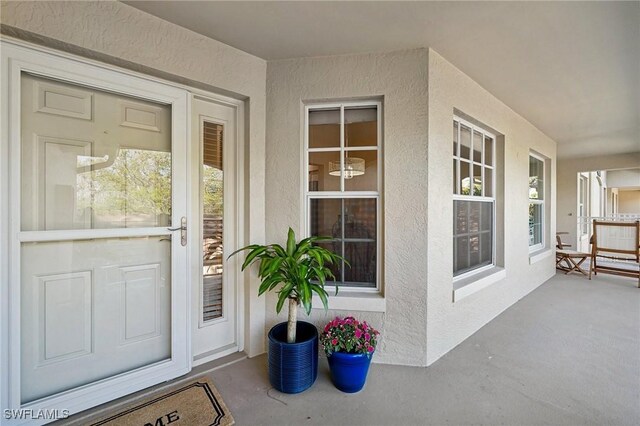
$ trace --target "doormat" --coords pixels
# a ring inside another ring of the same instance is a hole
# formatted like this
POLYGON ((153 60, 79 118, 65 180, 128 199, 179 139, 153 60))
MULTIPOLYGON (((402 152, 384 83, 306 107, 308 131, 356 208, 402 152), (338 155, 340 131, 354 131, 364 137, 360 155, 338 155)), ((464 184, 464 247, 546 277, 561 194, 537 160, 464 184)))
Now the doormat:
POLYGON ((105 425, 110 426, 142 426, 149 425, 165 426, 169 425, 174 426, 186 425, 201 426, 230 426, 236 423, 217 390, 208 378, 203 377, 166 393, 136 405, 125 408, 121 411, 97 422, 93 426, 105 425))

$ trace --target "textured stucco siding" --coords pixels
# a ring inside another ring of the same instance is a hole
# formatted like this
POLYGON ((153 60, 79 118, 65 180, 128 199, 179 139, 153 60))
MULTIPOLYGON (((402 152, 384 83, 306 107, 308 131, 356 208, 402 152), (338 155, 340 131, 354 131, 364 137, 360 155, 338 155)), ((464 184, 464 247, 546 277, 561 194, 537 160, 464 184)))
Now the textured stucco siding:
POLYGON ((529 265, 528 236, 528 157, 531 149, 551 159, 551 193, 546 196, 550 203, 550 236, 555 234, 555 217, 556 143, 541 132, 430 48, 429 53, 429 120, 428 201, 429 205, 428 228, 428 245, 427 364, 431 364, 507 308, 551 277, 555 272, 554 255, 529 265), (504 230, 500 231, 501 223, 497 223, 496 237, 504 241, 504 265, 507 274, 506 278, 456 302, 452 302, 453 278, 453 252, 452 151, 451 133, 454 109, 460 111, 504 136, 504 155, 503 174, 497 173, 504 187, 504 230))
MULTIPOLYGON (((245 231, 246 239, 252 242, 264 242, 265 116, 266 61, 158 18, 119 2, 2 2, 0 13, 4 33, 65 50, 91 58, 126 66, 135 70, 179 78, 239 99, 246 99, 246 134, 248 141, 246 164, 247 171, 246 204, 248 219, 245 231)), ((256 296, 258 283, 255 278, 246 283, 245 320, 250 326, 245 334, 245 349, 251 356, 264 352, 264 300, 256 296)))
MULTIPOLYGON (((357 316, 370 322, 380 330, 383 336, 375 358, 376 362, 412 365, 426 365, 426 295, 427 146, 427 49, 418 49, 391 53, 309 58, 269 62, 267 72, 267 207, 267 240, 283 242, 289 225, 298 232, 303 232, 302 194, 303 102, 308 101, 383 97, 383 169, 384 177, 383 204, 383 220, 384 270, 382 284, 386 301, 386 312, 354 312, 357 316)), ((349 311, 342 311, 313 309, 311 321, 319 325, 336 315, 346 315, 349 311)), ((270 295, 267 304, 267 328, 286 318, 284 311, 279 318, 274 314, 275 295, 270 295)))

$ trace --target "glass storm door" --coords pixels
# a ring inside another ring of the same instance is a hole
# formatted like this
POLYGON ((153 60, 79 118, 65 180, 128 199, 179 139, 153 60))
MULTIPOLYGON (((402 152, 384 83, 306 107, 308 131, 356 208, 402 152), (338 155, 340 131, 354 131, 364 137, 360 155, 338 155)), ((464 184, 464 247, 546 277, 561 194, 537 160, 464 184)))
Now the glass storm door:
POLYGON ((172 359, 172 271, 176 277, 176 259, 185 257, 186 250, 181 243, 181 230, 171 231, 170 227, 179 227, 186 207, 173 193, 185 187, 184 167, 176 167, 177 158, 185 159, 184 148, 172 143, 172 106, 23 73, 21 79, 21 119, 20 288, 20 400, 24 404, 172 359))
POLYGON ((236 196, 235 183, 236 129, 235 107, 195 98, 192 105, 193 163, 198 164, 192 168, 192 178, 198 191, 197 205, 192 206, 194 211, 199 213, 195 221, 200 241, 193 253, 199 263, 193 274, 192 292, 193 354, 196 365, 225 351, 237 350, 237 335, 235 269, 227 258, 235 246, 236 236, 236 196))

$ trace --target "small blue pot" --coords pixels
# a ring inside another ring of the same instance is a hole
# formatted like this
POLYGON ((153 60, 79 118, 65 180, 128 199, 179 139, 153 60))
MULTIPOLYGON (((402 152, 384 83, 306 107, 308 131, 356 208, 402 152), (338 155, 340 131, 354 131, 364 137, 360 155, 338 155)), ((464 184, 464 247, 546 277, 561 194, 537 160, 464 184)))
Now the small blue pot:
POLYGON ((340 390, 347 393, 352 393, 360 391, 364 387, 371 360, 371 358, 364 354, 355 354, 335 352, 328 356, 328 361, 330 368, 332 380, 335 386, 340 390))
POLYGON ((278 324, 271 329, 268 335, 268 353, 269 379, 273 387, 281 392, 292 394, 299 393, 311 387, 317 378, 318 370, 318 335, 316 327, 312 324, 298 320, 296 327, 296 343, 286 343, 287 326, 286 322, 278 324))

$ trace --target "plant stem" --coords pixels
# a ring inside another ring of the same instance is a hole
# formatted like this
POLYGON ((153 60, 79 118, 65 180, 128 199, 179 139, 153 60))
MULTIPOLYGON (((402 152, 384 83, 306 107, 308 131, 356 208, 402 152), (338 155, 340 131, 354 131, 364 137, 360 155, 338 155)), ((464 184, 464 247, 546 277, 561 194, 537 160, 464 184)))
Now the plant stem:
POLYGON ((296 339, 297 312, 298 303, 297 299, 289 298, 288 324, 287 327, 287 343, 295 343, 296 339))

